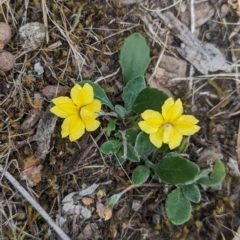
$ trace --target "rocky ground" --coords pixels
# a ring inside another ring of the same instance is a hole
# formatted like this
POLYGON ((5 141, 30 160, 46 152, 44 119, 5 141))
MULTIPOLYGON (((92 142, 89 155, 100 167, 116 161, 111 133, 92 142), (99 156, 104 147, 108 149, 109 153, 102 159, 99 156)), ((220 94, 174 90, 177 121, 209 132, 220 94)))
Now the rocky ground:
MULTIPOLYGON (((10 70, 2 68, 0 72, 0 165, 16 179, 60 226, 71 239, 202 239, 206 240, 219 239, 240 239, 239 197, 240 191, 240 183, 238 165, 240 161, 239 101, 240 95, 238 65, 240 41, 239 29, 240 1, 226 0, 217 1, 111 0, 89 0, 85 1, 63 0, 48 1, 42 0, 25 1, 1 0, 0 5, 0 21, 8 24, 12 32, 11 40, 0 47, 13 55, 13 59, 0 58, 0 64, 9 64, 10 60, 16 63, 10 70), (151 50, 151 62, 146 74, 146 80, 150 86, 164 91, 175 98, 181 98, 187 113, 192 114, 200 120, 201 131, 190 138, 190 146, 187 153, 190 159, 198 163, 200 167, 211 165, 216 158, 221 158, 226 166, 227 176, 220 186, 213 188, 201 188, 202 200, 199 204, 194 204, 191 218, 185 225, 173 226, 167 218, 163 205, 170 187, 156 180, 152 180, 127 192, 114 207, 109 220, 105 221, 97 211, 96 201, 100 193, 102 204, 111 196, 127 188, 130 184, 129 178, 135 166, 132 162, 120 166, 114 155, 110 156, 102 155, 98 148, 106 140, 104 132, 107 122, 103 117, 101 129, 74 142, 61 138, 61 120, 53 117, 49 110, 52 98, 57 94, 68 95, 71 87, 77 82, 83 80, 91 80, 100 84, 114 104, 122 104, 121 94, 124 82, 119 68, 119 51, 125 38, 135 32, 139 32, 146 38, 151 50), (89 187, 88 192, 78 198, 73 194, 89 187), (70 205, 64 204, 63 198, 70 198, 70 205)), ((42 217, 5 176, 1 170, 0 193, 0 239, 61 239, 42 217)))

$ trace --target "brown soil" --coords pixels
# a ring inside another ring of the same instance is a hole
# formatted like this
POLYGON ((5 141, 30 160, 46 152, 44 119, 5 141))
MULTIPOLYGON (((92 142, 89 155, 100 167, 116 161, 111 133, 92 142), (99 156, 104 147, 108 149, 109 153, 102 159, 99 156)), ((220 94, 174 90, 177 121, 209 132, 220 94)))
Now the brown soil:
MULTIPOLYGON (((176 8, 171 6, 174 1, 142 1, 142 3, 121 5, 118 1, 99 0, 91 1, 39 1, 20 1, 7 0, 0 3, 0 21, 8 23, 13 33, 12 40, 3 48, 15 55, 16 63, 12 70, 5 72, 0 71, 0 162, 31 194, 54 220, 59 213, 66 221, 62 228, 71 239, 201 239, 232 239, 240 224, 239 211, 240 178, 231 174, 231 169, 226 165, 228 174, 222 185, 217 188, 201 189, 202 199, 201 203, 193 205, 193 211, 189 222, 180 226, 173 226, 167 218, 164 208, 165 199, 170 187, 156 180, 149 181, 140 188, 136 188, 126 193, 113 208, 113 217, 106 222, 97 215, 95 204, 88 205, 92 217, 85 219, 81 215, 62 213, 62 199, 72 192, 76 192, 95 183, 100 184, 98 189, 90 196, 96 200, 96 193, 100 188, 107 193, 102 199, 102 204, 112 195, 121 191, 130 185, 129 177, 136 165, 128 162, 121 167, 114 156, 107 156, 100 154, 99 147, 106 139, 102 131, 108 122, 103 118, 101 129, 91 134, 85 134, 83 138, 75 142, 71 142, 66 138, 62 139, 60 131, 62 120, 58 119, 53 133, 49 135, 50 145, 47 153, 41 153, 45 156, 40 161, 38 141, 34 137, 42 118, 51 118, 49 125, 54 126, 54 119, 48 115, 51 98, 47 98, 41 91, 48 85, 64 86, 63 95, 77 82, 83 80, 98 81, 113 103, 122 104, 121 94, 123 83, 121 72, 117 71, 119 67, 119 52, 125 37, 134 32, 138 32, 145 36, 151 49, 151 63, 147 71, 146 78, 152 74, 159 58, 165 39, 165 34, 168 30, 160 18, 149 10, 165 9, 180 17, 176 8), (40 46, 33 50, 24 49, 19 34, 20 27, 27 23, 34 22, 44 23, 43 16, 46 16, 48 39, 44 38, 40 46), (31 179, 36 185, 30 188, 22 177, 23 171, 31 167, 31 179), (83 5, 79 22, 73 30, 74 21, 79 10, 83 5), (43 73, 38 74, 34 68, 35 63, 40 63, 43 69, 43 73), (151 33, 151 28, 161 41, 155 39, 151 33), (46 5, 43 12, 42 5, 46 5), (148 24, 143 20, 147 18, 148 24)), ((189 88, 189 71, 191 65, 188 61, 186 76, 179 76, 182 80, 161 87, 170 92, 176 98, 181 97, 187 113, 196 116, 200 121, 201 131, 190 139, 190 146, 187 153, 192 161, 197 161, 202 148, 219 148, 223 155, 223 162, 227 164, 230 158, 240 161, 237 151, 240 147, 239 126, 239 86, 238 65, 232 70, 232 74, 220 71, 204 75, 197 71, 192 75, 193 87, 189 88)), ((0 188, 0 239, 60 239, 28 201, 2 176, 0 188)), ((210 43, 220 50, 230 65, 239 59, 239 35, 237 27, 240 6, 232 1, 208 1, 215 14, 197 29, 199 40, 210 43)), ((181 58, 176 49, 182 42, 170 32, 165 54, 181 58)))

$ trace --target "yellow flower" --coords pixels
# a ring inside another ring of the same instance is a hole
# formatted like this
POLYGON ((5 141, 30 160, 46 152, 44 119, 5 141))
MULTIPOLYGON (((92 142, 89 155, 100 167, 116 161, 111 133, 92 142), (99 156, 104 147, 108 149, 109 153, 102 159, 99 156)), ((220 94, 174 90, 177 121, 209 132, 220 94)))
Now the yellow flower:
POLYGON ((72 88, 70 94, 72 98, 60 96, 56 98, 51 101, 56 105, 49 110, 56 115, 61 118, 65 118, 65 120, 63 121, 61 134, 63 138, 69 136, 70 141, 74 141, 78 139, 85 133, 85 128, 87 132, 88 131, 92 131, 96 130, 99 126, 100 122, 96 119, 101 108, 101 102, 94 98, 94 94, 92 86, 87 83, 82 87, 77 84, 72 88))
POLYGON ((164 103, 162 107, 162 113, 152 110, 148 110, 144 111, 141 115, 144 121, 140 121, 138 125, 142 131, 150 135, 150 140, 157 148, 161 147, 163 143, 168 144, 170 149, 174 149, 180 145, 183 137, 183 135, 189 136, 194 134, 199 131, 200 127, 196 125, 198 121, 194 116, 190 115, 183 115, 183 108, 181 100, 179 99, 174 102, 173 98, 168 98, 164 103))

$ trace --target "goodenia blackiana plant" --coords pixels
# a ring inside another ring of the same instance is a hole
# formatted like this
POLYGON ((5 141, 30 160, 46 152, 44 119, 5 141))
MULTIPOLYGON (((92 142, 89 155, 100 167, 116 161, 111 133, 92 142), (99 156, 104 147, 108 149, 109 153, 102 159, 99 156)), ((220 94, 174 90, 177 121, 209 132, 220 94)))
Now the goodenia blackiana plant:
POLYGON ((175 187, 167 196, 165 204, 166 213, 170 221, 176 225, 182 224, 189 220, 192 210, 192 203, 198 203, 201 199, 199 184, 207 186, 214 186, 220 184, 223 180, 225 176, 225 168, 223 164, 220 160, 216 160, 214 166, 206 169, 200 170, 197 164, 179 155, 186 151, 188 145, 184 141, 179 147, 178 152, 170 152, 169 147, 166 143, 158 150, 149 139, 149 135, 145 131, 140 131, 136 124, 143 112, 150 109, 158 112, 162 115, 161 108, 169 97, 163 92, 157 89, 150 88, 146 86, 144 75, 150 61, 150 50, 144 37, 140 33, 135 33, 126 38, 120 52, 120 63, 125 84, 122 95, 123 105, 113 105, 101 87, 91 81, 82 81, 78 83, 82 86, 87 82, 93 87, 95 98, 100 100, 103 104, 107 106, 114 112, 116 119, 111 119, 107 125, 106 134, 109 140, 102 144, 100 148, 101 152, 105 154, 114 154, 122 166, 127 160, 136 166, 132 173, 132 185, 125 189, 120 193, 115 194, 109 198, 107 205, 111 208, 116 203, 125 192, 146 182, 151 175, 165 183, 169 184, 175 187), (125 125, 126 129, 122 129, 125 125), (118 129, 121 125, 121 130, 118 129))

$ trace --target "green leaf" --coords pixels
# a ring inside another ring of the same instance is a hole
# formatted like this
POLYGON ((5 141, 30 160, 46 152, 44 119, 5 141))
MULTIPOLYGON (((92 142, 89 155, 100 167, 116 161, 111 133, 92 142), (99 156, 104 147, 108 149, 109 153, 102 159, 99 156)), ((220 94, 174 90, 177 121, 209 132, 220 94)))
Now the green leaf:
POLYGON ((118 115, 121 119, 124 119, 127 113, 126 109, 122 106, 120 105, 115 105, 115 110, 118 115))
POLYGON ((117 139, 121 140, 122 142, 122 134, 121 133, 117 131, 117 132, 114 133, 114 137, 117 139))
POLYGON ((106 203, 107 207, 112 208, 113 208, 114 205, 118 202, 122 195, 122 193, 118 193, 120 194, 116 194, 112 195, 109 199, 107 199, 106 203))
POLYGON ((186 199, 181 190, 182 189, 175 189, 168 195, 166 201, 165 206, 167 214, 168 217, 171 222, 176 225, 180 225, 184 223, 189 220, 191 213, 192 209, 190 201, 187 199, 186 199))
POLYGON ((210 175, 211 176, 204 176, 196 181, 199 183, 208 186, 215 186, 221 183, 225 177, 226 175, 225 168, 222 162, 218 159, 217 161, 216 159, 213 170, 210 175))
POLYGON ((93 87, 94 93, 94 98, 98 99, 99 100, 104 104, 110 108, 112 110, 114 110, 114 107, 107 96, 104 90, 97 84, 89 80, 84 80, 77 83, 81 86, 82 86, 86 83, 88 83, 93 87))
POLYGON ((158 176, 165 182, 171 184, 183 184, 188 182, 194 179, 199 172, 199 167, 194 163, 180 156, 179 154, 175 153, 170 153, 161 159, 159 163, 155 164, 154 169, 158 176))
POLYGON ((132 162, 139 162, 140 160, 137 153, 131 144, 127 143, 127 147, 126 158, 124 158, 124 150, 123 146, 122 146, 117 154, 119 162, 122 164, 128 159, 129 160, 132 162))
POLYGON ((119 148, 121 149, 116 153, 116 155, 120 164, 123 165, 127 160, 127 158, 123 158, 123 148, 119 148))
POLYGON ((190 201, 195 203, 199 203, 201 199, 201 194, 198 187, 194 184, 188 184, 190 185, 186 185, 182 186, 182 191, 185 197, 190 201))
POLYGON ((135 128, 130 128, 126 130, 125 135, 126 138, 128 143, 131 144, 135 143, 137 137, 139 132, 139 130, 135 128))
POLYGON ((122 143, 114 140, 109 140, 111 141, 108 141, 102 144, 100 148, 100 151, 105 154, 116 153, 117 153, 122 145, 122 143))
POLYGON ((137 153, 133 147, 133 146, 128 143, 127 144, 127 159, 131 161, 132 162, 139 162, 140 160, 137 153))
POLYGON ((204 169, 200 171, 200 173, 196 176, 194 180, 197 181, 198 179, 208 177, 208 175, 211 171, 212 172, 213 169, 211 168, 207 168, 209 169, 204 169))
POLYGON ((108 123, 106 130, 106 135, 109 137, 112 131, 114 131, 116 128, 116 121, 118 120, 114 119, 111 119, 108 123))
POLYGON ((169 98, 169 96, 163 92, 157 89, 153 88, 145 88, 139 93, 136 99, 133 104, 132 109, 134 111, 139 114, 143 113, 145 110, 150 109, 161 112, 161 109, 162 105, 164 104, 165 100, 169 98))
MULTIPOLYGON (((145 165, 149 167, 151 170, 151 168, 154 169, 154 163, 151 162, 147 157, 143 156, 142 158, 143 158, 145 165)), ((159 179, 159 177, 155 178, 158 179, 159 179)))
POLYGON ((130 80, 123 89, 123 92, 122 97, 124 101, 125 105, 124 105, 126 110, 129 111, 131 108, 136 98, 140 91, 146 88, 145 80, 143 76, 139 76, 132 79, 130 80))
POLYGON ((136 167, 133 172, 132 177, 132 182, 136 185, 141 184, 145 182, 146 182, 149 177, 150 173, 150 169, 146 166, 144 165, 140 165, 136 167))
POLYGON ((140 132, 137 137, 136 142, 134 147, 139 156, 143 157, 144 156, 146 157, 150 155, 150 154, 155 148, 155 146, 151 143, 149 139, 149 135, 143 132, 140 132))
POLYGON ((141 34, 137 33, 133 33, 128 37, 124 40, 124 43, 120 51, 120 63, 125 82, 127 82, 136 77, 144 74, 150 62, 150 50, 145 39, 141 34))

